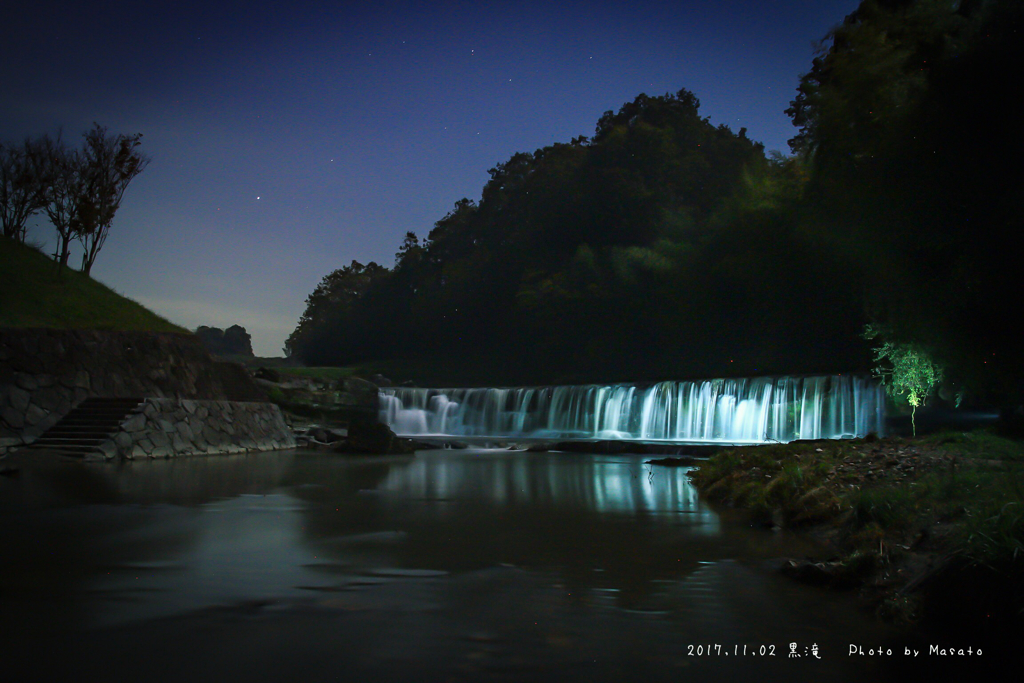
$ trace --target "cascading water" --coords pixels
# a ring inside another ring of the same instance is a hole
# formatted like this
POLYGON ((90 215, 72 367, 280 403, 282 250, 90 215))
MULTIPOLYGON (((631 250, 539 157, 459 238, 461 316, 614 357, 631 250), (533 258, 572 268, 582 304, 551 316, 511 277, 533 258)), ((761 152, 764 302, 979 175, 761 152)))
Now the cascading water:
POLYGON ((881 435, 884 425, 884 393, 878 383, 866 377, 838 375, 828 376, 704 380, 700 381, 663 382, 643 387, 625 384, 515 388, 435 389, 417 388, 388 388, 380 390, 380 419, 400 435, 623 439, 661 441, 752 443, 801 439, 862 437, 872 432, 881 435))

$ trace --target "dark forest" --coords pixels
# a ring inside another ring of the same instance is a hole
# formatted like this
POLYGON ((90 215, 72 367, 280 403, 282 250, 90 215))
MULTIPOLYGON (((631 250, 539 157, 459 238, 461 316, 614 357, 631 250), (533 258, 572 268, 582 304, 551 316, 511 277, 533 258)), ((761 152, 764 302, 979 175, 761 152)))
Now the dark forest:
POLYGON ((307 300, 307 309, 286 344, 289 353, 317 365, 384 364, 459 383, 558 383, 871 370, 880 348, 909 350, 940 368, 945 400, 1020 402, 1023 372, 1016 329, 1020 315, 1018 263, 1021 252, 1022 139, 1016 94, 1005 78, 1024 67, 1019 2, 865 1, 825 38, 788 111, 796 128, 791 156, 769 155, 754 139, 702 118, 694 92, 639 97, 600 117, 593 135, 515 155, 492 169, 479 201, 461 200, 424 237, 408 233, 391 268, 354 262, 327 275, 307 300))

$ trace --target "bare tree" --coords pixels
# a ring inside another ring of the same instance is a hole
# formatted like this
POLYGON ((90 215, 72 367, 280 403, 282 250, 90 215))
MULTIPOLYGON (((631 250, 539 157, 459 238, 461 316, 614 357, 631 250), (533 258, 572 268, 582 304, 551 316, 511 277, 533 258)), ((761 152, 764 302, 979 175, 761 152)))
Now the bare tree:
POLYGON ((24 243, 26 236, 26 224, 29 218, 45 206, 45 190, 48 183, 46 162, 39 142, 26 138, 21 145, 8 145, 0 144, 0 221, 4 236, 24 243))
POLYGON ((95 123, 93 128, 85 134, 85 147, 82 154, 87 193, 78 206, 76 235, 85 249, 82 264, 82 271, 88 274, 106 238, 125 191, 133 179, 146 168, 150 159, 139 150, 142 135, 107 135, 107 128, 95 123))

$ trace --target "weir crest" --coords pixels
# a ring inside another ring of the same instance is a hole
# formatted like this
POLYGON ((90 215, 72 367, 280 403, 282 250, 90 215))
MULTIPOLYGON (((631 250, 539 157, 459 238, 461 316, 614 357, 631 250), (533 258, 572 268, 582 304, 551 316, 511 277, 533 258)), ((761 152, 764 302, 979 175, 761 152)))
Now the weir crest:
POLYGON ((505 388, 385 388, 380 390, 380 420, 402 436, 430 435, 507 438, 608 439, 664 441, 743 443, 785 442, 800 439, 863 437, 871 432, 881 435, 884 429, 885 403, 883 388, 872 378, 853 375, 669 381, 645 385, 616 384, 505 388))

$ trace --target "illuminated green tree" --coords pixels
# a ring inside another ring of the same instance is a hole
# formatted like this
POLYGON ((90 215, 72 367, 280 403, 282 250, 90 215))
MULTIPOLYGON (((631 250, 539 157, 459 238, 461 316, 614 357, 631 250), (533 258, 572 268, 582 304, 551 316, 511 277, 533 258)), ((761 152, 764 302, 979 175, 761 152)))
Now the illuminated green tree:
POLYGON ((923 405, 934 390, 943 379, 943 367, 933 361, 928 353, 914 344, 893 341, 887 338, 891 332, 883 326, 867 325, 863 336, 867 339, 879 339, 881 345, 873 348, 875 361, 883 364, 874 369, 876 376, 880 378, 890 396, 905 396, 912 409, 911 415, 913 432, 916 437, 915 415, 917 407, 923 405))

